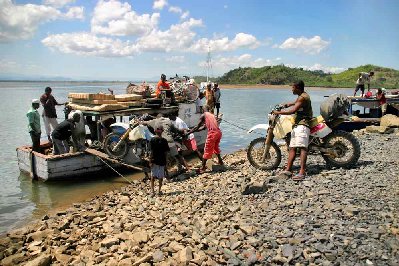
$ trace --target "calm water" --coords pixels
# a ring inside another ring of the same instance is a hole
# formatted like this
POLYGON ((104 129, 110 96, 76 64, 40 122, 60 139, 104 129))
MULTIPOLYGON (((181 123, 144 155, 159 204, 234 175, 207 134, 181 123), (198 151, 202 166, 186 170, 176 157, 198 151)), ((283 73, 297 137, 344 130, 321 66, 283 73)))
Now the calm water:
MULTIPOLYGON (((33 182, 27 177, 21 174, 18 168, 15 149, 19 146, 30 143, 30 138, 27 129, 26 113, 29 109, 31 99, 40 97, 47 85, 53 88, 53 94, 58 102, 65 102, 69 92, 106 92, 108 88, 113 88, 116 93, 124 93, 127 83, 109 83, 103 82, 99 83, 67 82, 36 82, 32 83, 22 82, 0 82, 0 94, 1 104, 0 123, 3 128, 0 132, 1 145, 0 162, 0 233, 42 216, 49 211, 67 206, 74 202, 83 201, 102 193, 126 185, 127 181, 110 173, 84 181, 80 180, 57 182, 33 182)), ((296 98, 289 89, 275 90, 246 89, 242 90, 237 89, 225 90, 222 86, 221 111, 224 115, 225 122, 221 124, 223 135, 221 146, 223 153, 229 153, 245 147, 256 135, 248 135, 244 130, 230 124, 228 122, 238 125, 243 128, 248 129, 257 123, 266 123, 266 116, 271 107, 280 102, 292 101, 296 98)), ((314 113, 318 114, 319 106, 325 95, 337 92, 337 88, 333 90, 310 90, 314 113)), ((61 105, 57 110, 60 123, 64 116, 61 105)), ((134 178, 142 174, 136 173, 128 176, 128 178, 134 178)), ((339 90, 341 92, 350 94, 352 90, 339 90)), ((44 128, 42 130, 44 136, 44 128)))

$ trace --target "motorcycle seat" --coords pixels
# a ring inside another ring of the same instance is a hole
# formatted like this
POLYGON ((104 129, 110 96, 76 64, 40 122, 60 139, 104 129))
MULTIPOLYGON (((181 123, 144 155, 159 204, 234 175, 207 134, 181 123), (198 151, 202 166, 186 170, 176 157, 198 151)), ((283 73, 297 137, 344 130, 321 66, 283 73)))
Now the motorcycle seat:
POLYGON ((315 117, 311 119, 310 124, 310 128, 313 128, 314 127, 320 123, 324 122, 324 118, 320 115, 320 116, 315 117))

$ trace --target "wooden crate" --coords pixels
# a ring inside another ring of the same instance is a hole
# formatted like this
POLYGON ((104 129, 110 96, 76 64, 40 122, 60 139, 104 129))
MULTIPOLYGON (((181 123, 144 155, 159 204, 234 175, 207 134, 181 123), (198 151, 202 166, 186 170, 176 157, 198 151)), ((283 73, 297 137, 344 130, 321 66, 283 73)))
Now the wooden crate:
POLYGON ((115 96, 110 94, 96 93, 98 94, 88 93, 69 93, 69 96, 67 97, 74 99, 95 100, 115 100, 115 96))
POLYGON ((76 99, 72 98, 71 101, 72 103, 83 104, 99 105, 106 104, 116 104, 118 103, 117 100, 96 100, 80 99, 76 99))
POLYGON ((119 95, 115 95, 115 99, 119 102, 129 102, 141 100, 143 97, 142 95, 132 94, 121 94, 119 95))
POLYGON ((118 102, 118 104, 123 105, 127 107, 142 107, 143 103, 140 101, 132 101, 128 102, 118 102))

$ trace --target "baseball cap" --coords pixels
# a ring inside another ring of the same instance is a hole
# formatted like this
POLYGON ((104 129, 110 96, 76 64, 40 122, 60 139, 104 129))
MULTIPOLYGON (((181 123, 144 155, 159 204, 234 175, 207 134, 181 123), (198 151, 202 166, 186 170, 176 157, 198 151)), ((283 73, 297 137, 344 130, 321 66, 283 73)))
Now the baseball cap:
POLYGON ((32 105, 33 103, 38 104, 40 103, 39 99, 33 99, 32 101, 32 105))

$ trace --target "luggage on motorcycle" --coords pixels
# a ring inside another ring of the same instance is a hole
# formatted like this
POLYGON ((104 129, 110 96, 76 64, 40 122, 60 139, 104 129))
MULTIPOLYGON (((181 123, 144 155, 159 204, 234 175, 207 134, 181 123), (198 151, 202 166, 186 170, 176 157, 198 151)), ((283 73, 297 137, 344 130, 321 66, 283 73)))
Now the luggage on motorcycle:
POLYGON ((327 121, 325 122, 330 122, 335 119, 336 119, 341 116, 347 111, 350 104, 349 100, 348 99, 345 95, 341 94, 331 94, 325 101, 321 103, 320 108, 320 113, 322 117, 327 121))

